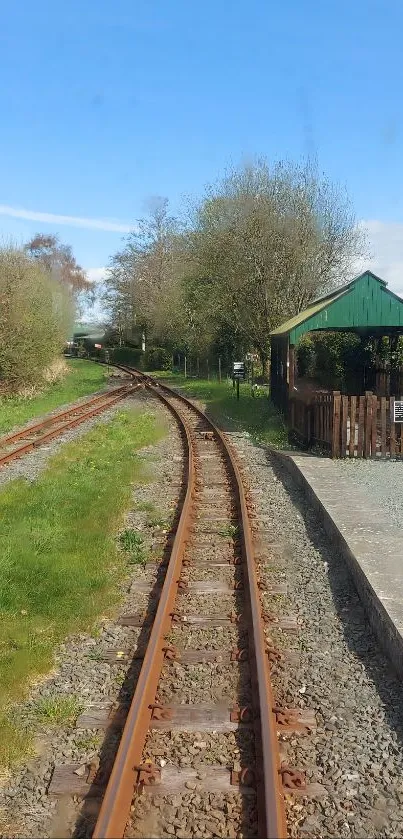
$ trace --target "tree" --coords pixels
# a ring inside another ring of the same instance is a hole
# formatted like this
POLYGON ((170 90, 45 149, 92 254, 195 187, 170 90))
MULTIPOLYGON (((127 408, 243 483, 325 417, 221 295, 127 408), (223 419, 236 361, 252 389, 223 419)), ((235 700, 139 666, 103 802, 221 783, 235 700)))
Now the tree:
POLYGON ((352 213, 347 198, 312 166, 278 163, 271 169, 265 160, 258 160, 253 164, 232 170, 215 186, 208 188, 201 202, 193 212, 189 268, 192 285, 198 284, 206 316, 219 324, 225 323, 244 339, 245 344, 257 350, 264 364, 269 355, 270 331, 282 321, 303 309, 312 298, 344 281, 353 263, 363 252, 363 238, 352 213))
POLYGON ((112 258, 107 281, 106 301, 112 324, 119 327, 121 340, 129 340, 140 327, 153 340, 170 347, 179 346, 195 354, 207 354, 208 350, 225 352, 228 357, 235 352, 258 351, 264 366, 268 360, 271 329, 306 306, 313 298, 345 281, 354 263, 364 252, 363 232, 356 224, 347 196, 332 184, 310 164, 278 163, 271 168, 264 159, 233 169, 216 184, 208 188, 183 223, 169 215, 167 199, 155 199, 148 218, 141 220, 120 251, 112 258))
POLYGON ((80 308, 83 302, 83 298, 93 299, 94 289, 85 272, 77 262, 73 254, 71 246, 61 243, 58 236, 38 233, 25 245, 25 251, 31 258, 40 263, 48 271, 51 276, 66 288, 75 302, 76 306, 80 308))
POLYGON ((122 340, 138 342, 139 332, 144 332, 150 337, 156 339, 163 336, 166 340, 171 331, 170 322, 175 318, 175 300, 180 291, 176 280, 177 276, 179 246, 178 223, 176 219, 169 215, 167 199, 155 198, 150 207, 149 216, 138 221, 136 229, 126 238, 123 248, 112 257, 105 283, 104 303, 109 313, 111 323, 118 328, 122 340))

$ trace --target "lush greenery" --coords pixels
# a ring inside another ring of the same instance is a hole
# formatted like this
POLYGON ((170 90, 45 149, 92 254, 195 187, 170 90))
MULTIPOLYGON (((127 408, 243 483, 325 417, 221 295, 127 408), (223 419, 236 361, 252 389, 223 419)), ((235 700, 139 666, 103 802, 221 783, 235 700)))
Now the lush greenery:
POLYGON ((179 388, 187 395, 202 402, 208 414, 218 426, 225 430, 247 431, 256 441, 270 444, 278 448, 287 447, 287 432, 282 418, 268 399, 268 391, 266 387, 257 388, 253 397, 251 386, 245 383, 240 383, 240 398, 238 402, 232 383, 225 381, 193 379, 185 378, 180 375, 174 375, 160 372, 156 375, 172 387, 179 388))
POLYGON ((115 362, 117 364, 127 365, 137 367, 142 367, 143 354, 142 349, 128 346, 119 346, 112 348, 109 352, 109 357, 111 362, 115 362))
POLYGON ((15 392, 23 386, 36 384, 41 381, 46 370, 60 352, 67 337, 72 319, 73 310, 68 292, 55 276, 40 263, 18 248, 11 246, 0 248, 0 392, 15 392))
POLYGON ((171 370, 172 364, 172 354, 166 349, 162 347, 148 347, 144 355, 144 360, 143 362, 144 368, 150 371, 165 370, 171 370))
POLYGON ((85 360, 75 359, 66 361, 68 372, 62 378, 44 387, 39 395, 35 395, 31 398, 15 397, 0 398, 0 433, 4 433, 12 428, 53 410, 59 406, 66 404, 103 388, 106 381, 107 369, 85 360))
POLYGON ((270 330, 287 317, 301 310, 311 298, 343 282, 363 249, 362 230, 357 226, 345 195, 327 180, 313 165, 282 162, 271 166, 263 159, 228 172, 177 218, 171 216, 165 199, 154 200, 148 218, 139 220, 135 231, 129 235, 120 251, 113 256, 106 281, 104 301, 119 342, 136 343, 142 333, 147 341, 165 348, 171 354, 181 354, 213 362, 220 356, 225 365, 250 351, 258 353, 264 369, 268 358, 270 330))
POLYGON ((364 380, 369 388, 374 386, 376 368, 385 363, 392 368, 401 365, 403 361, 403 338, 396 338, 391 345, 386 337, 376 340, 362 337, 353 333, 331 332, 318 332, 305 335, 301 338, 297 347, 297 367, 299 376, 310 378, 323 387, 342 390, 346 392, 356 393, 361 392, 364 380))
POLYGON ((108 424, 95 428, 78 441, 67 445, 52 459, 50 467, 34 484, 21 480, 10 482, 2 488, 0 495, 1 514, 0 523, 0 763, 4 765, 17 756, 24 739, 10 720, 8 708, 12 700, 19 699, 32 678, 50 668, 55 647, 69 633, 87 629, 116 599, 118 582, 125 573, 127 562, 116 544, 115 535, 130 498, 133 482, 142 479, 140 462, 135 450, 156 440, 163 433, 151 415, 124 411, 108 424))

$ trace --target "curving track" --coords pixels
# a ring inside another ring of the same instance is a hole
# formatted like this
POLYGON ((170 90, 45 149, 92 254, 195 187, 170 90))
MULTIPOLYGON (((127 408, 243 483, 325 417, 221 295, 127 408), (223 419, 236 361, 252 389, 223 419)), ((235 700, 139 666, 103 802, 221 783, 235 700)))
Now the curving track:
POLYGON ((185 445, 187 488, 159 600, 136 688, 93 835, 94 839, 140 835, 136 830, 136 795, 148 791, 168 792, 184 788, 190 772, 172 771, 175 755, 164 769, 152 754, 152 734, 157 729, 168 745, 170 732, 238 732, 249 730, 252 747, 219 766, 206 766, 201 787, 207 790, 237 790, 244 800, 255 800, 254 816, 246 834, 262 837, 286 837, 284 792, 304 786, 304 779, 281 764, 276 733, 285 721, 283 730, 298 729, 298 719, 287 718, 285 711, 275 707, 270 680, 270 662, 273 652, 265 635, 265 623, 273 618, 262 614, 260 591, 261 587, 256 565, 247 498, 237 463, 223 435, 200 410, 182 396, 136 371, 120 368, 130 373, 168 407, 180 426, 185 445), (213 663, 218 660, 236 670, 236 680, 228 684, 228 701, 215 704, 185 703, 178 684, 173 693, 166 675, 172 661, 200 664, 200 678, 213 685, 213 663), (219 626, 229 628, 223 632, 223 649, 208 649, 202 640, 195 650, 193 638, 202 638, 203 632, 219 626), (236 648, 225 647, 225 642, 235 631, 237 638, 236 648), (231 765, 240 763, 236 771, 231 771, 231 765))
POLYGON ((133 391, 133 385, 124 384, 107 393, 103 393, 65 411, 52 415, 41 421, 27 426, 19 431, 0 438, 0 467, 23 456, 34 449, 63 434, 63 433, 110 408, 133 391))

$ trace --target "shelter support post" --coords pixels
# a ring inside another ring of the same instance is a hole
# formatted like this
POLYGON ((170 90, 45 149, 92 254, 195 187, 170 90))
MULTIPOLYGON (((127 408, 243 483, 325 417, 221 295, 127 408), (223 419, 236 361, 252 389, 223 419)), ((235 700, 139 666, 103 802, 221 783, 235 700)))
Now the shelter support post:
POLYGON ((294 389, 295 383, 295 345, 289 345, 288 352, 288 375, 289 395, 293 396, 294 389))

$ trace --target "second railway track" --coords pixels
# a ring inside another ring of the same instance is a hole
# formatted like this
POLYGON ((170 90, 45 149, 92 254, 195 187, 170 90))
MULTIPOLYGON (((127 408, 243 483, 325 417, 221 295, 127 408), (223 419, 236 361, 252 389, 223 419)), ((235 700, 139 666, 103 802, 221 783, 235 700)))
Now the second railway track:
MULTIPOLYGON (((200 410, 182 396, 146 377, 135 374, 170 409, 180 426, 185 448, 186 493, 155 613, 149 617, 152 625, 137 684, 93 835, 95 839, 111 837, 198 835, 186 832, 186 808, 197 806, 208 820, 209 796, 217 793, 235 796, 235 804, 226 810, 229 814, 211 835, 286 837, 284 791, 304 789, 304 778, 281 762, 278 743, 278 730, 297 730, 304 725, 298 714, 276 708, 270 681, 271 646, 264 624, 273 617, 262 612, 261 589, 265 588, 258 574, 247 501, 239 468, 223 435, 200 410), (165 830, 166 813, 153 808, 153 794, 161 801, 185 801, 178 810, 184 818, 184 829, 165 830), (219 736, 221 753, 215 765, 201 760, 204 740, 219 736), (147 819, 142 821, 142 793, 149 793, 147 819), (197 667, 197 680, 186 680, 186 670, 197 667), (201 746, 195 761, 195 736, 201 746), (188 800, 189 791, 196 791, 197 799, 188 800)), ((123 624, 138 626, 144 618, 134 615, 123 616, 123 624)))
POLYGON ((133 385, 127 383, 108 392, 100 394, 79 404, 58 413, 53 414, 40 421, 28 425, 16 432, 0 437, 0 468, 59 436, 89 419, 112 407, 119 401, 129 395, 133 390, 133 385))

